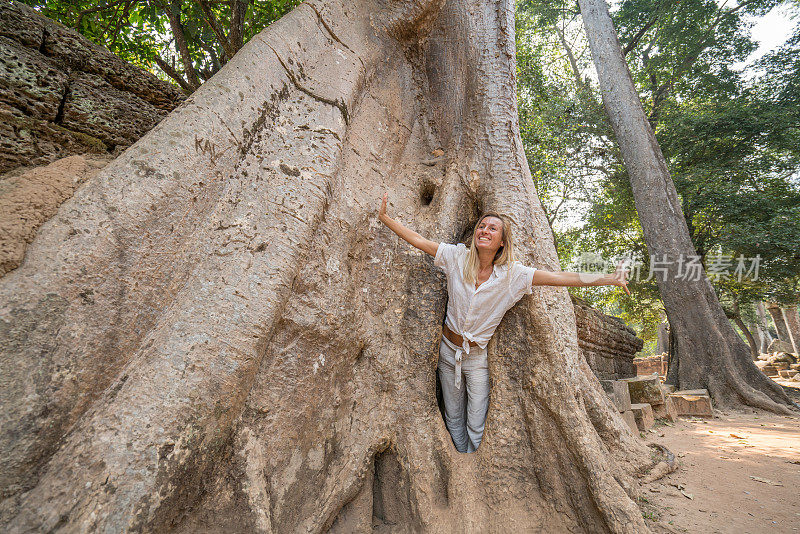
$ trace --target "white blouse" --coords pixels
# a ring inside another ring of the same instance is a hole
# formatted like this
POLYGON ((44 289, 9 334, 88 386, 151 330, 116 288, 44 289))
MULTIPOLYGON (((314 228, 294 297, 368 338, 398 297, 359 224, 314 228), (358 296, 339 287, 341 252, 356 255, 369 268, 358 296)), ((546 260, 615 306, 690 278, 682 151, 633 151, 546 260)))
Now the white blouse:
POLYGON ((464 280, 463 271, 468 251, 464 243, 455 245, 440 243, 435 256, 434 265, 441 268, 446 274, 449 298, 446 317, 446 325, 454 332, 462 336, 464 340, 462 347, 453 347, 456 351, 456 362, 455 385, 459 389, 461 378, 461 356, 470 352, 469 340, 476 343, 484 350, 505 313, 525 295, 532 293, 532 284, 535 268, 525 266, 519 262, 514 262, 509 269, 508 265, 499 266, 495 265, 489 278, 477 288, 464 280))

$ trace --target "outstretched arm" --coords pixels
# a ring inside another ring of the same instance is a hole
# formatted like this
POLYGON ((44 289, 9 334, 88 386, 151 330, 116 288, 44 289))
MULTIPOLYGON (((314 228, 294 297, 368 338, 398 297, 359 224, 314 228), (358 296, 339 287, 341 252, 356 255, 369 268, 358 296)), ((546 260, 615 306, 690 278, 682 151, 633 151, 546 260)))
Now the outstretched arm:
POLYGON ((436 255, 439 244, 423 237, 419 234, 407 228, 387 215, 387 206, 388 192, 383 197, 379 213, 379 219, 396 234, 411 245, 424 252, 432 256, 436 255))
POLYGON ((629 296, 630 294, 627 285, 627 271, 622 262, 620 263, 613 274, 597 274, 565 272, 551 272, 538 269, 535 271, 532 284, 534 286, 540 285, 559 286, 581 287, 610 285, 621 286, 629 296))

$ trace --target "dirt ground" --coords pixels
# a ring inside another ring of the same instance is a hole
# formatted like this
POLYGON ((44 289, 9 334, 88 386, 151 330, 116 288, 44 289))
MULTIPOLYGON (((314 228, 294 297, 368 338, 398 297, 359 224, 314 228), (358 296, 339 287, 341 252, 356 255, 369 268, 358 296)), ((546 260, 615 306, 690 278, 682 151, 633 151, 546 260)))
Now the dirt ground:
MULTIPOLYGON (((724 533, 800 533, 800 416, 782 416, 756 411, 743 412, 718 412, 715 418, 707 420, 682 418, 673 425, 658 425, 646 434, 647 441, 664 445, 675 454, 680 468, 658 481, 643 486, 643 509, 655 532, 724 533)), ((791 393, 797 403, 800 393, 798 389, 791 393)), ((800 389, 800 383, 794 382, 793 386, 800 389)), ((790 382, 780 382, 787 387, 790 382)))

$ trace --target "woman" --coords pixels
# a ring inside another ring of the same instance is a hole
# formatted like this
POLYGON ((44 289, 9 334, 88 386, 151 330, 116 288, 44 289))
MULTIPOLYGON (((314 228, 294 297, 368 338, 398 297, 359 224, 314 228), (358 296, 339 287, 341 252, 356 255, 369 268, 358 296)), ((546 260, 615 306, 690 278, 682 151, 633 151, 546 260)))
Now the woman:
POLYGON ((489 376, 486 346, 506 311, 526 294, 530 294, 534 285, 569 286, 578 287, 608 285, 622 286, 628 293, 625 269, 620 264, 613 275, 545 271, 525 266, 514 260, 511 224, 502 215, 487 212, 479 220, 473 232, 470 247, 432 242, 387 216, 387 194, 384 194, 378 218, 395 233, 413 246, 434 257, 434 264, 446 273, 449 298, 439 356, 438 368, 445 408, 445 422, 458 452, 475 452, 481 441, 489 402, 489 376))

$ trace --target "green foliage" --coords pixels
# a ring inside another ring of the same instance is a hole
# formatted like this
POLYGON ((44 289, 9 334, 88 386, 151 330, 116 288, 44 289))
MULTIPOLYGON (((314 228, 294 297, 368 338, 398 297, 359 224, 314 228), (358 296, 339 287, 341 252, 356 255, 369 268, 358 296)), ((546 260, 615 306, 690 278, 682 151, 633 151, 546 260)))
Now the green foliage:
MULTIPOLYGON (((800 25, 793 34, 781 48, 765 56, 757 63, 755 67, 764 69, 766 74, 761 81, 761 87, 767 95, 771 95, 775 103, 782 107, 784 111, 788 113, 795 124, 800 124, 800 25)), ((797 147, 798 145, 798 133, 796 129, 794 136, 785 140, 797 147)))
POLYGON ((125 60, 151 71, 178 84, 187 92, 191 92, 220 69, 249 39, 297 5, 299 0, 22 0, 56 21, 77 31, 92 41, 105 47, 125 60))
MULTIPOLYGON (((602 104, 596 94, 588 90, 571 64, 557 39, 546 31, 554 12, 552 4, 538 5, 525 2, 529 9, 517 8, 517 85, 521 136, 538 195, 551 225, 558 225, 569 217, 576 204, 588 204, 593 192, 591 176, 596 172, 594 167, 613 146, 608 140, 608 132, 604 119, 602 104)), ((586 64, 586 55, 573 60, 586 64)))
POLYGON ((153 66, 153 56, 158 50, 158 35, 166 35, 167 29, 157 15, 155 7, 143 3, 130 5, 119 2, 99 2, 95 0, 22 0, 46 16, 66 26, 74 29, 90 40, 107 48, 127 61, 147 69, 153 66))
POLYGON ((763 14, 780 1, 776 0, 746 1, 733 6, 711 0, 624 0, 613 17, 631 70, 652 119, 657 118, 660 104, 672 97, 691 95, 695 97, 712 96, 722 92, 735 91, 739 81, 738 76, 730 67, 743 59, 756 48, 748 35, 748 25, 743 16, 749 14, 763 14))
MULTIPOLYGON (((767 298, 784 302, 796 301, 800 292, 800 185, 798 179, 800 160, 800 29, 780 50, 766 56, 744 74, 732 68, 756 48, 749 38, 749 16, 767 13, 779 1, 747 1, 731 6, 711 0, 624 0, 613 15, 631 71, 670 168, 698 254, 706 258, 718 254, 761 258, 758 280, 713 279, 726 308, 754 318, 751 303, 767 298)), ((523 132, 523 140, 545 210, 552 216, 562 268, 570 268, 582 251, 592 251, 606 258, 629 254, 642 257, 642 280, 649 274, 649 259, 628 178, 604 116, 598 112, 599 92, 593 81, 580 29, 574 23, 577 9, 569 5, 529 0, 518 3, 518 19, 528 17, 525 30, 536 37, 518 41, 521 69, 519 81, 521 123, 530 129, 523 132), (570 191, 583 192, 581 227, 563 226, 563 211, 554 210, 570 191), (578 185, 567 164, 558 158, 579 162, 587 171, 578 185), (572 110, 568 124, 564 110, 572 110)), ((653 280, 631 284, 633 299, 613 290, 594 288, 572 290, 580 297, 636 326, 645 341, 653 343, 662 306, 656 285, 653 280)))

